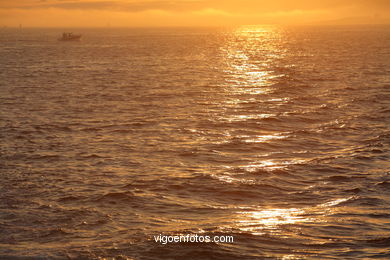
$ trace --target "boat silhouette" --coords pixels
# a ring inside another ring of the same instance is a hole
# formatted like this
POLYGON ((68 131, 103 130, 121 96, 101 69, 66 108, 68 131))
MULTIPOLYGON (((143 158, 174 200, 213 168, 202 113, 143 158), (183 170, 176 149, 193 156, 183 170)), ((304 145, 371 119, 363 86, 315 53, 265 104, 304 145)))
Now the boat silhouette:
POLYGON ((82 35, 78 35, 71 33, 65 33, 65 32, 61 35, 63 36, 57 39, 60 41, 79 41, 82 35))

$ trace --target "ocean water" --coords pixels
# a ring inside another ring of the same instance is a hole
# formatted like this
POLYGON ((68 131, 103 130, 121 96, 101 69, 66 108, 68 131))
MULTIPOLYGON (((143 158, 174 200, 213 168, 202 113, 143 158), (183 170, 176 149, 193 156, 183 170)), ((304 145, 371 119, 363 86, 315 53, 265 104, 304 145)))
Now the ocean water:
POLYGON ((261 26, 245 26, 236 28, 82 29, 73 31, 84 35, 80 42, 57 42, 62 31, 58 29, 0 29, 0 259, 323 259, 390 259, 390 26, 283 27, 261 26), (234 237, 234 243, 157 243, 152 237, 159 235, 226 235, 234 237))

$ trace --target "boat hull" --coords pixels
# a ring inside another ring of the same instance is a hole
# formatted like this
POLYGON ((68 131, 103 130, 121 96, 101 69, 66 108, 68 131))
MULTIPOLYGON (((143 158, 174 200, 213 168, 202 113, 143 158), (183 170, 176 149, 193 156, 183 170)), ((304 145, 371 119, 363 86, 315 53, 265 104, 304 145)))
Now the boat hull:
POLYGON ((81 35, 71 35, 73 36, 66 37, 62 37, 57 40, 59 41, 80 41, 81 37, 81 35))

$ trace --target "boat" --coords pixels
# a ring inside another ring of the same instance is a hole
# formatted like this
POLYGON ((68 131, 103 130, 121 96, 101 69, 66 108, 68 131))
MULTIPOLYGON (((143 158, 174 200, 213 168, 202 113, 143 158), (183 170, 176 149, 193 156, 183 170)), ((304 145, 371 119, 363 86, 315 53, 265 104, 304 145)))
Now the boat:
POLYGON ((82 35, 78 35, 71 33, 65 33, 65 32, 61 35, 63 36, 57 39, 60 41, 79 41, 82 35))

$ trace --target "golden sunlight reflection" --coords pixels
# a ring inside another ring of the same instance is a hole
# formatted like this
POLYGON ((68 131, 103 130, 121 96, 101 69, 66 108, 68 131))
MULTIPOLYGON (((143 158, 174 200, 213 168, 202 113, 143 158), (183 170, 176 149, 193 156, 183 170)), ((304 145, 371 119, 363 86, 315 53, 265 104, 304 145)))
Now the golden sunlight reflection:
POLYGON ((217 118, 221 121, 235 122, 251 120, 252 119, 261 119, 274 117, 277 115, 275 114, 265 113, 262 113, 258 114, 251 114, 237 115, 233 115, 217 118))
POLYGON ((289 209, 269 209, 258 211, 240 212, 242 220, 238 220, 238 225, 242 231, 248 231, 255 235, 259 235, 264 234, 263 229, 271 230, 269 229, 276 229, 280 225, 290 224, 294 224, 298 222, 309 221, 310 219, 303 216, 305 210, 294 208, 289 209))
POLYGON ((236 225, 241 231, 250 232, 255 235, 262 235, 267 232, 276 233, 283 233, 280 226, 284 225, 302 223, 315 223, 326 222, 325 217, 336 213, 340 211, 340 209, 334 207, 340 204, 354 198, 352 195, 352 197, 342 198, 330 201, 313 207, 295 208, 277 208, 261 209, 254 211, 241 211, 237 213, 236 225))
MULTIPOLYGON (((280 161, 276 160, 268 159, 256 161, 238 166, 229 166, 227 165, 222 168, 228 171, 223 174, 212 174, 213 178, 217 179, 222 182, 229 183, 238 183, 253 184, 257 184, 256 178, 253 175, 253 178, 241 178, 240 175, 244 175, 246 173, 251 173, 260 174, 266 172, 272 172, 279 169, 284 169, 294 164, 299 164, 305 162, 305 160, 300 160, 296 159, 280 161)), ((272 154, 267 154, 268 156, 272 154)))
POLYGON ((265 160, 261 160, 255 161, 249 164, 239 167, 244 169, 248 172, 256 172, 260 170, 271 171, 279 169, 284 169, 292 165, 300 164, 305 162, 305 160, 301 159, 295 159, 287 160, 279 161, 281 160, 263 159, 265 160))
POLYGON ((285 255, 284 257, 283 255, 281 259, 284 260, 294 260, 303 259, 302 256, 298 255, 285 255))
MULTIPOLYGON (((263 110, 261 104, 274 102, 273 108, 289 101, 289 97, 276 97, 272 94, 275 90, 275 83, 279 77, 285 77, 283 70, 277 69, 279 64, 287 54, 288 50, 283 44, 285 35, 282 29, 274 26, 243 26, 226 35, 226 44, 220 49, 224 67, 224 82, 222 86, 223 91, 222 100, 217 104, 222 108, 220 113, 214 115, 213 119, 219 122, 240 123, 254 122, 259 125, 265 119, 277 119, 282 116, 286 116, 284 111, 275 114, 275 110, 263 110)), ((272 154, 257 153, 255 156, 250 150, 251 158, 240 165, 226 165, 222 167, 228 171, 221 174, 212 174, 214 178, 226 183, 238 183, 255 184, 259 182, 254 175, 248 178, 242 178, 241 174, 250 173, 260 174, 284 169, 292 165, 301 163, 305 160, 287 158, 282 160, 274 158, 272 154)), ((226 144, 233 147, 236 143, 257 144, 279 142, 291 136, 286 132, 264 132, 260 131, 256 133, 239 133, 229 132, 213 143, 217 145, 226 144)))
POLYGON ((283 163, 272 160, 261 160, 263 161, 254 162, 254 163, 243 166, 241 167, 246 169, 246 171, 251 172, 255 172, 261 169, 268 170, 282 169, 287 167, 288 164, 287 163, 283 163))
POLYGON ((273 134, 275 135, 257 135, 253 136, 245 135, 239 136, 242 138, 244 138, 244 142, 249 143, 264 143, 268 142, 272 140, 277 140, 284 139, 288 137, 287 135, 277 134, 273 134))
POLYGON ((239 94, 250 94, 254 95, 271 93, 272 89, 268 87, 272 84, 272 79, 282 76, 274 74, 270 67, 275 59, 281 58, 283 54, 276 44, 277 39, 281 37, 280 33, 275 27, 265 26, 245 26, 236 29, 225 47, 221 48, 227 65, 225 71, 226 75, 230 75, 230 78, 226 80, 227 86, 227 92, 239 94))

